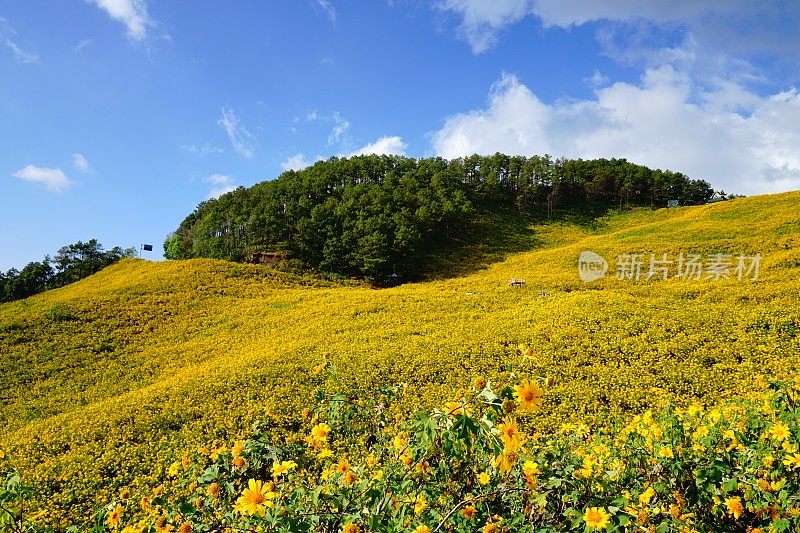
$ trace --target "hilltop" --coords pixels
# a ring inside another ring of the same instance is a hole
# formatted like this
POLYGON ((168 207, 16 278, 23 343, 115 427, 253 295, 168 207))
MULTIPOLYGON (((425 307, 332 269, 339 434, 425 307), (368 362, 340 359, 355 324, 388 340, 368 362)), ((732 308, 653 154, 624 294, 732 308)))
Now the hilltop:
POLYGON ((369 389, 387 383, 407 383, 409 393, 398 404, 400 411, 440 404, 477 375, 499 381, 519 358, 518 344, 534 348, 526 374, 552 378, 543 409, 531 422, 542 432, 552 431, 567 419, 601 427, 613 414, 641 412, 666 400, 709 403, 749 390, 756 375, 785 376, 796 373, 800 362, 800 191, 676 209, 639 209, 606 215, 588 224, 561 222, 536 225, 527 251, 514 251, 503 260, 461 276, 378 290, 355 283, 332 281, 206 258, 155 263, 128 258, 78 283, 0 307, 0 439, 22 471, 43 490, 38 502, 56 524, 63 520, 87 521, 91 511, 128 486, 135 494, 165 481, 167 466, 185 451, 213 441, 225 443, 246 433, 255 419, 266 420, 289 437, 298 431, 298 411, 308 403, 317 379, 311 370, 328 351, 345 385, 369 389), (761 258, 759 276, 713 280, 618 280, 612 263, 623 254, 677 258, 682 253, 712 258, 716 253, 761 258), (609 275, 588 285, 578 278, 577 259, 587 249, 611 263, 609 275), (524 287, 508 287, 510 278, 525 278, 524 287))
POLYGON ((496 231, 490 239, 480 234, 489 228, 515 231, 536 221, 564 218, 569 212, 579 213, 586 221, 614 206, 666 206, 669 200, 685 205, 704 204, 714 192, 706 181, 690 179, 681 173, 650 168, 621 159, 553 160, 549 155, 527 157, 499 154, 452 159, 370 155, 324 160, 299 171, 290 170, 271 180, 240 188, 200 204, 164 242, 165 257, 174 259, 209 258, 251 261, 265 253, 289 258, 327 273, 360 278, 379 284, 435 278, 444 265, 475 250, 475 245, 500 245, 514 243, 496 231))

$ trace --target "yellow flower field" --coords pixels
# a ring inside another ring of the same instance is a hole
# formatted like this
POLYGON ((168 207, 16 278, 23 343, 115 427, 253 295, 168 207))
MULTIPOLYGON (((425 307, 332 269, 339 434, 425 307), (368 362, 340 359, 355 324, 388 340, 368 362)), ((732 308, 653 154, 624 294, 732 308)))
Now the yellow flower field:
MULTIPOLYGON (((314 370, 320 363, 335 365, 344 387, 370 389, 386 384, 406 384, 394 410, 404 411, 446 405, 476 378, 497 382, 518 376, 548 378, 547 388, 521 383, 517 398, 523 407, 537 407, 529 432, 553 433, 565 422, 603 427, 613 416, 638 414, 672 400, 683 406, 707 407, 722 399, 752 392, 761 378, 794 378, 800 362, 800 193, 794 192, 677 209, 639 210, 607 217, 591 228, 558 223, 534 228, 541 246, 465 276, 378 290, 352 283, 323 282, 253 266, 205 260, 156 263, 126 259, 79 283, 0 307, 0 454, 8 454, 26 479, 41 491, 30 513, 41 511, 51 525, 88 524, 93 511, 126 491, 137 501, 159 485, 169 487, 183 468, 182 457, 200 446, 227 446, 247 434, 254 420, 266 420, 292 442, 306 438, 308 425, 302 412, 321 377, 314 370), (588 249, 611 261, 621 254, 663 255, 698 254, 762 255, 758 279, 618 280, 612 268, 604 279, 585 284, 578 276, 578 256, 588 249), (526 279, 522 287, 508 286, 511 278, 526 279)), ((268 499, 260 486, 251 488, 242 505, 263 506, 268 499)), ((588 509, 584 521, 600 526, 606 518, 603 510, 588 509)), ((739 508, 734 500, 725 503, 733 514, 739 508)))

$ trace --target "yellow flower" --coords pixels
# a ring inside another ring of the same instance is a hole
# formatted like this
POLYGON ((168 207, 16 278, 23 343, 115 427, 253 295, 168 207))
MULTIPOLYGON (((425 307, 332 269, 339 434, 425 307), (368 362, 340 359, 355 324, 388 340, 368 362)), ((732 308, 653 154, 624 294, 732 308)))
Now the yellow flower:
POLYGON ((523 472, 526 477, 532 477, 541 473, 540 467, 539 467, 538 463, 534 462, 530 460, 526 460, 523 466, 523 472))
POLYGON ((342 533, 359 533, 359 528, 356 524, 350 523, 344 525, 342 529, 342 533))
POLYGON ((783 460, 783 464, 792 468, 800 468, 800 453, 794 453, 793 455, 789 456, 783 460))
POLYGON ((243 457, 239 456, 238 457, 234 457, 232 460, 232 465, 234 469, 240 470, 244 470, 247 465, 246 461, 243 457))
POLYGON ((420 474, 427 474, 431 473, 432 470, 430 466, 428 461, 422 461, 424 462, 420 462, 415 465, 415 470, 420 474))
POLYGON ((740 499, 737 495, 737 497, 730 497, 725 500, 725 504, 727 508, 728 513, 734 516, 737 521, 744 512, 744 509, 740 499))
POLYGON ((121 505, 117 503, 117 506, 108 514, 107 519, 108 526, 114 529, 118 528, 122 517, 123 509, 121 505))
POLYGON ((337 465, 336 464, 335 470, 340 473, 345 473, 349 471, 350 467, 349 462, 345 459, 341 459, 337 465))
POLYGON ((478 480, 481 485, 487 485, 490 481, 491 479, 489 474, 485 472, 481 472, 478 476, 478 480))
POLYGON ((594 529, 604 529, 608 523, 610 516, 603 508, 595 507, 591 507, 586 510, 584 517, 583 517, 587 527, 594 529))
POLYGON ((419 494, 416 499, 414 505, 414 514, 421 514, 427 507, 427 499, 425 494, 419 494))
POLYGON ((424 525, 420 524, 415 528, 414 533, 431 533, 431 532, 430 528, 424 525))
POLYGON ((773 491, 779 491, 786 483, 786 479, 784 478, 779 478, 781 479, 771 482, 770 486, 773 491))
POLYGON ((471 505, 467 505, 469 506, 464 507, 461 512, 462 516, 467 519, 472 519, 475 515, 477 511, 475 507, 471 505))
POLYGON ((517 347, 522 355, 527 358, 533 358, 534 354, 534 352, 530 346, 521 344, 517 347))
POLYGON ((773 439, 780 441, 785 440, 790 434, 788 425, 780 422, 776 422, 769 431, 773 439))
POLYGON ((179 527, 178 532, 181 533, 191 533, 192 529, 193 529, 191 523, 187 522, 185 522, 179 527))
POLYGON ((543 400, 543 391, 539 386, 532 382, 525 380, 520 383, 520 385, 515 386, 514 393, 519 405, 519 408, 523 411, 534 412, 541 407, 543 400))
POLYGON ((649 504, 651 500, 655 495, 655 492, 651 485, 639 496, 638 500, 641 507, 649 504))
POLYGON ((501 441, 504 443, 505 450, 512 452, 517 451, 523 443, 523 438, 519 431, 518 425, 515 420, 506 417, 497 427, 501 441))
POLYGON ((244 447, 244 442, 241 440, 236 440, 231 450, 231 453, 234 458, 239 457, 244 450, 245 446, 244 447))
POLYGON ((157 533, 166 533, 170 532, 173 528, 170 524, 167 523, 167 517, 162 516, 157 519, 155 525, 157 533))
POLYGON ((170 466, 168 470, 168 475, 172 477, 174 477, 179 476, 181 463, 177 461, 174 461, 170 466))
POLYGON ((264 482, 250 479, 247 487, 237 501, 236 506, 236 510, 242 514, 251 515, 259 515, 264 516, 266 508, 273 508, 274 504, 271 500, 275 499, 275 493, 267 490, 264 482))
POLYGON ((282 462, 274 464, 272 468, 272 474, 275 479, 297 467, 297 464, 293 461, 282 461, 282 462))
POLYGON ((451 416, 462 415, 468 415, 465 405, 463 403, 454 401, 449 401, 451 402, 446 402, 443 409, 445 413, 451 416))
POLYGON ((493 467, 498 469, 502 473, 507 473, 511 471, 518 457, 515 452, 510 452, 505 450, 495 458, 492 463, 493 467))
POLYGON ((330 426, 324 423, 317 423, 312 429, 310 434, 306 439, 309 445, 315 448, 323 448, 328 439, 331 430, 330 426))
POLYGON ((672 449, 669 447, 662 447, 659 451, 659 456, 663 458, 673 458, 674 456, 672 449))
POLYGON ((393 445, 396 450, 401 451, 407 447, 409 443, 408 435, 404 432, 400 432, 393 438, 393 445))
POLYGON ((207 491, 210 496, 214 498, 218 498, 220 493, 220 487, 219 483, 215 482, 208 487, 207 491))
POLYGON ((497 533, 499 530, 498 526, 492 523, 486 523, 482 531, 484 533, 497 533))
POLYGON ((220 454, 224 452, 226 447, 222 446, 221 447, 217 447, 212 450, 211 451, 209 455, 210 459, 215 463, 218 459, 220 454))

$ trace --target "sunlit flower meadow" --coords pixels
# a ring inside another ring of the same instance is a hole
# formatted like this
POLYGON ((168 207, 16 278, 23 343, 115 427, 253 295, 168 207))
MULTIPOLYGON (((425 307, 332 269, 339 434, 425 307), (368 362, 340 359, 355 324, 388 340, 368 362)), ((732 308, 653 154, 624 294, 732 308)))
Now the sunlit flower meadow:
POLYGON ((161 531, 200 531, 243 524, 272 531, 309 530, 332 531, 490 531, 653 528, 660 531, 797 527, 798 437, 796 399, 800 337, 800 193, 786 193, 692 208, 635 211, 602 219, 592 226, 553 224, 536 229, 541 246, 466 276, 380 290, 219 261, 121 262, 80 283, 0 307, 0 452, 4 469, 15 468, 30 491, 13 506, 37 528, 76 526, 161 531), (624 253, 762 254, 759 279, 621 281, 612 274, 588 285, 578 278, 577 258, 584 249, 612 258, 624 253), (430 445, 433 441, 453 438, 450 452, 430 445), (336 393, 354 402, 337 410, 336 393), (508 286, 510 278, 525 278, 525 286, 508 286), (377 486, 387 494, 365 501, 377 486))

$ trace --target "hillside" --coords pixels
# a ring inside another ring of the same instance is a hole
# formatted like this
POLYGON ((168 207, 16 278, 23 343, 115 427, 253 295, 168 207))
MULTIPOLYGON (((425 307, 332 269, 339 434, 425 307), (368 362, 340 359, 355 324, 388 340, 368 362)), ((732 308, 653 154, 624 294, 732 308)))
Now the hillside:
MULTIPOLYGON (((684 205, 704 204, 715 192, 706 181, 690 179, 681 173, 650 168, 621 159, 553 160, 549 155, 527 157, 499 154, 451 159, 368 155, 324 160, 299 171, 288 170, 275 179, 240 188, 199 204, 164 242, 165 257, 172 259, 208 258, 249 261, 263 253, 278 254, 330 274, 365 279, 379 285, 437 277, 442 255, 462 255, 470 250, 469 236, 481 234, 486 222, 499 219, 526 226, 534 221, 557 219, 575 211, 588 219, 613 207, 666 206, 669 199, 684 205)), ((479 240, 483 243, 498 243, 496 238, 479 240)))
POLYGON ((163 482, 167 466, 185 451, 213 441, 228 442, 246 432, 254 419, 264 419, 291 435, 316 379, 311 370, 328 351, 346 385, 370 388, 389 382, 409 384, 400 409, 436 405, 478 375, 498 379, 519 359, 518 344, 530 344, 535 352, 528 373, 555 380, 534 423, 542 431, 552 430, 566 419, 601 425, 613 414, 639 412, 666 399, 709 402, 749 390, 756 375, 785 376, 798 372, 800 351, 800 191, 676 209, 641 209, 606 216, 589 225, 554 223, 534 227, 534 248, 460 277, 377 290, 361 285, 319 281, 247 265, 200 259, 155 263, 127 259, 75 284, 0 307, 0 440, 24 475, 44 491, 38 502, 54 522, 88 520, 92 510, 128 486, 135 494, 163 482), (578 278, 577 260, 583 250, 591 250, 611 261, 621 254, 667 255, 720 253, 763 257, 758 279, 636 281, 615 279, 613 269, 605 279, 586 284, 578 278), (524 287, 508 287, 510 278, 525 278, 524 287))

